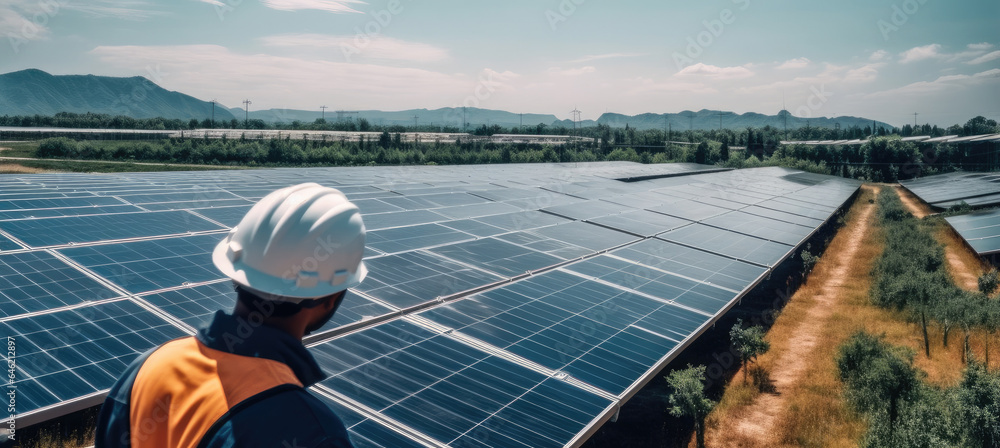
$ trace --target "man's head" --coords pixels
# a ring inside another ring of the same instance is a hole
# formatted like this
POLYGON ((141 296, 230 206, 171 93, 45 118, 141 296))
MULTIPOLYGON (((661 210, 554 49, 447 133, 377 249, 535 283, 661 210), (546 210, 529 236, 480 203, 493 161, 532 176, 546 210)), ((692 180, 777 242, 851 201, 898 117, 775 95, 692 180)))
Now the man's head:
POLYGON ((263 198, 219 244, 212 255, 215 265, 235 283, 239 299, 237 309, 257 311, 275 319, 307 324, 305 328, 317 329, 333 316, 343 299, 347 289, 358 285, 367 273, 362 257, 364 252, 365 230, 358 208, 337 190, 314 184, 303 184, 276 191, 263 198))

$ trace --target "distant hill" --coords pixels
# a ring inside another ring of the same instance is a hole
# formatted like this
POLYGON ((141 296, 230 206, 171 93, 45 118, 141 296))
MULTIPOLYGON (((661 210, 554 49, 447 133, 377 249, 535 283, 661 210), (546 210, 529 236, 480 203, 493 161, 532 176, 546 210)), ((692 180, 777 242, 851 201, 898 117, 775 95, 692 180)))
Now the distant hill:
MULTIPOLYGON (((89 112, 116 115, 125 115, 137 118, 197 119, 201 120, 212 117, 212 104, 181 93, 165 90, 144 77, 123 78, 88 75, 63 75, 55 76, 40 70, 29 69, 0 75, 0 115, 53 115, 59 112, 85 113, 89 112)), ((215 120, 230 120, 235 117, 225 108, 220 105, 215 110, 215 120)))
MULTIPOLYGON (((119 78, 89 75, 51 75, 41 70, 29 69, 0 75, 0 115, 53 115, 59 112, 89 112, 131 116, 135 118, 206 119, 212 116, 212 104, 179 92, 167 91, 144 77, 119 78)), ((343 119, 367 119, 371 124, 412 126, 415 122, 421 125, 431 125, 461 127, 464 118, 470 129, 488 124, 510 128, 520 125, 574 128, 572 120, 560 120, 553 114, 523 114, 470 107, 466 108, 415 109, 399 111, 362 110, 355 114, 344 114, 343 119)), ((632 116, 606 112, 597 120, 584 120, 577 124, 582 128, 600 124, 618 128, 661 129, 668 125, 675 131, 718 129, 720 125, 720 111, 702 110, 697 112, 687 111, 675 114, 643 114, 632 116)), ((721 126, 730 129, 771 126, 782 130, 786 124, 789 129, 804 127, 834 128, 838 124, 843 128, 872 126, 873 120, 858 117, 814 118, 808 119, 793 116, 785 110, 773 116, 754 113, 737 114, 723 111, 721 126)), ((313 122, 323 114, 318 110, 270 109, 249 112, 249 118, 272 123, 313 122)), ((215 110, 216 121, 242 120, 245 115, 244 109, 217 106, 215 110)), ((326 121, 335 121, 339 118, 336 110, 327 109, 326 121)), ((892 129, 892 125, 882 122, 874 122, 876 126, 892 129)))
MULTIPOLYGON (((668 126, 676 131, 719 129, 721 115, 721 126, 726 129, 743 129, 749 127, 759 128, 769 126, 780 129, 785 127, 785 115, 787 115, 787 129, 795 129, 808 126, 820 128, 835 128, 838 123, 844 129, 856 126, 863 128, 873 125, 891 130, 893 125, 864 118, 843 116, 832 118, 823 117, 809 118, 796 117, 784 110, 775 115, 766 115, 755 113, 736 114, 731 112, 710 110, 703 110, 696 112, 686 111, 675 114, 644 114, 632 116, 605 112, 595 123, 614 127, 633 127, 639 129, 663 129, 668 126)), ((572 128, 572 121, 565 120, 559 124, 572 128)))

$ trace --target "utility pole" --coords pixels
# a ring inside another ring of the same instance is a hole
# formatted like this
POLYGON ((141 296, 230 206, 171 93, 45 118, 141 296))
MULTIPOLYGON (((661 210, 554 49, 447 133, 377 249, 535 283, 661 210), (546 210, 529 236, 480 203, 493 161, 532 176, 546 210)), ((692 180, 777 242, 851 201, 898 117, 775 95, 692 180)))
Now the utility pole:
POLYGON ((213 107, 212 110, 212 123, 211 127, 215 129, 215 108, 217 101, 216 99, 212 99, 211 102, 213 107))
POLYGON ((784 125, 784 137, 787 142, 788 139, 788 132, 787 123, 788 113, 785 101, 784 93, 784 91, 782 95, 783 97, 782 114, 784 125))
POLYGON ((720 124, 720 134, 722 130, 722 117, 731 113, 732 112, 722 112, 720 111, 718 115, 719 116, 720 124))
POLYGON ((467 119, 467 107, 463 107, 463 131, 467 133, 467 126, 468 128, 467 119))
POLYGON ((571 112, 573 115, 574 131, 577 135, 578 138, 576 142, 576 147, 577 153, 579 150, 579 133, 577 130, 579 120, 580 122, 582 112, 576 107, 571 112))
POLYGON ((665 150, 669 148, 669 138, 668 134, 669 120, 669 116, 665 112, 664 117, 664 124, 665 146, 665 150))
POLYGON ((519 114, 520 118, 518 134, 523 132, 523 113, 521 113, 519 114))
POLYGON ((414 121, 414 124, 415 132, 417 127, 418 127, 419 117, 420 116, 416 115, 413 117, 414 121))
POLYGON ((242 102, 245 106, 245 124, 244 129, 248 128, 248 111, 249 105, 253 103, 248 99, 247 99, 242 102))
POLYGON ((672 149, 672 124, 668 124, 668 143, 669 155, 672 159, 673 156, 672 149))
POLYGON ((324 105, 320 107, 322 111, 322 115, 321 116, 323 121, 325 122, 325 111, 328 107, 324 105))
POLYGON ((918 113, 914 113, 914 132, 916 132, 916 129, 918 125, 917 122, 917 116, 919 115, 918 113))

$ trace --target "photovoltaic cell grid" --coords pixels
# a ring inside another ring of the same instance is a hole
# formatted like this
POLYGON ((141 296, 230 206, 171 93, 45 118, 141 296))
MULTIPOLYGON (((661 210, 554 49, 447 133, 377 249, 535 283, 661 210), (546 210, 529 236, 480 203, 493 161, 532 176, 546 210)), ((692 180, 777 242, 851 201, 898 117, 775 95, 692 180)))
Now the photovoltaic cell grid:
POLYGON ((940 209, 945 209, 964 202, 973 206, 984 206, 1000 205, 1000 173, 980 173, 958 172, 932 176, 900 182, 906 188, 929 204, 940 209))
MULTIPOLYGON (((130 301, 127 300, 56 312, 0 322, 0 332, 14 339, 16 346, 16 379, 18 411, 33 410, 54 405, 108 389, 134 358, 149 349, 177 337, 183 336, 184 332, 160 317, 130 301)), ((7 352, 3 351, 4 364, 7 365, 7 352)))
POLYGON ((947 221, 964 240, 979 254, 985 256, 1000 253, 1000 209, 963 215, 948 217, 947 221))
MULTIPOLYGON (((35 256, 49 255, 85 280, 84 269, 134 296, 117 304, 154 309, 187 325, 170 327, 183 333, 205 324, 216 310, 230 308, 235 300, 230 284, 211 266, 210 253, 226 230, 238 224, 253 202, 277 188, 312 180, 340 189, 360 206, 369 231, 368 278, 344 303, 334 320, 308 339, 321 362, 336 375, 319 387, 337 410, 351 415, 350 432, 360 446, 406 446, 409 440, 397 423, 423 434, 419 438, 453 446, 560 446, 577 444, 585 430, 604 421, 648 379, 833 214, 859 188, 856 182, 777 168, 697 174, 697 166, 655 168, 626 163, 600 164, 268 170, 229 172, 0 176, 0 203, 21 201, 0 217, 0 230, 27 236, 29 248, 0 246, 0 251, 19 250, 35 256), (611 180, 630 170, 640 174, 689 174, 629 183, 611 180), (52 222, 52 235, 36 236, 30 231, 44 228, 52 222), (344 399, 360 404, 361 410, 344 409, 344 399), (336 357, 322 355, 332 350, 344 352, 336 357)), ((68 297, 42 304, 42 316, 101 307, 68 297)), ((38 317, 17 315, 1 320, 9 324, 38 317)), ((67 370, 83 380, 93 369, 67 370)), ((60 415, 52 409, 37 415, 60 415)))

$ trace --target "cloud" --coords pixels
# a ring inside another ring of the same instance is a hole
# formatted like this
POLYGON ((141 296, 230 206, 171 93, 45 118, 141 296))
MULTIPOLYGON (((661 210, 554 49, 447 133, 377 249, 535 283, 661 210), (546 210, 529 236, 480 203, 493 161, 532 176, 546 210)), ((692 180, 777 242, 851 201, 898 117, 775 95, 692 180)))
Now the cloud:
POLYGON ((946 56, 940 53, 941 45, 937 44, 925 45, 927 46, 915 47, 900 54, 902 58, 900 62, 904 64, 930 59, 940 59, 946 56))
POLYGON ((269 47, 302 49, 307 48, 326 49, 333 48, 337 49, 336 54, 341 55, 349 62, 356 58, 424 62, 434 62, 449 59, 449 52, 445 49, 422 43, 410 42, 383 36, 370 36, 360 39, 355 36, 340 36, 316 34, 287 34, 259 38, 261 43, 269 47))
POLYGON ((137 21, 142 21, 165 14, 161 11, 146 9, 149 5, 145 2, 133 1, 104 1, 105 5, 97 4, 91 4, 87 5, 71 3, 64 6, 66 9, 78 11, 96 18, 110 18, 137 21))
POLYGON ((967 62, 967 64, 974 65, 992 61, 995 60, 1000 59, 1000 50, 994 51, 967 62))
POLYGON ((898 88, 874 93, 867 96, 870 98, 883 98, 887 97, 898 98, 909 95, 917 95, 935 93, 951 90, 993 83, 1000 85, 1000 69, 993 69, 971 75, 952 75, 942 76, 932 81, 923 81, 914 83, 898 88))
POLYGON ((107 71, 119 75, 123 73, 147 74, 147 67, 154 67, 157 73, 164 73, 156 82, 166 88, 183 92, 201 98, 218 97, 223 104, 238 105, 243 98, 249 98, 259 108, 315 108, 317 101, 337 103, 329 105, 338 108, 374 108, 387 110, 426 107, 431 100, 446 103, 458 102, 473 93, 480 83, 493 84, 514 78, 510 72, 499 73, 492 80, 467 77, 414 68, 385 66, 373 64, 336 62, 314 58, 302 58, 280 55, 238 53, 217 45, 179 45, 175 46, 99 46, 88 53, 96 57, 107 71))
POLYGON ((319 10, 334 13, 362 13, 348 5, 353 4, 366 4, 366 2, 359 0, 261 0, 262 4, 267 7, 278 10, 287 11, 312 10, 319 10))
POLYGON ((982 43, 978 43, 970 44, 966 47, 970 50, 987 51, 993 48, 993 44, 987 43, 988 42, 984 42, 982 43))
POLYGON ((706 77, 716 79, 738 79, 750 77, 755 74, 745 67, 740 66, 732 67, 721 67, 709 65, 702 63, 698 63, 689 66, 678 72, 676 76, 683 77, 706 77))
POLYGON ((615 58, 627 58, 645 56, 645 54, 641 53, 607 53, 609 54, 592 55, 588 55, 581 58, 574 60, 566 62, 572 64, 576 64, 590 62, 598 60, 610 59, 615 58))
POLYGON ((844 82, 859 82, 857 83, 871 82, 877 79, 879 73, 877 69, 883 64, 870 64, 859 68, 848 71, 844 78, 844 82))
POLYGON ((877 50, 870 55, 869 60, 873 62, 877 62, 886 60, 890 58, 890 54, 884 50, 877 50))
POLYGON ((562 69, 554 67, 547 70, 546 73, 553 76, 579 76, 587 74, 596 72, 596 68, 593 66, 584 66, 584 67, 568 69, 562 69))
POLYGON ((224 7, 227 5, 220 0, 195 0, 193 1, 197 1, 220 7, 224 7))
POLYGON ((786 61, 777 67, 778 70, 801 69, 809 66, 812 62, 807 58, 803 57, 801 58, 797 58, 786 61))
POLYGON ((0 0, 0 35, 5 35, 17 49, 20 44, 29 41, 45 39, 49 37, 51 31, 47 25, 54 17, 71 10, 84 13, 94 18, 114 18, 128 20, 145 20, 165 13, 152 9, 151 3, 145 0, 92 0, 86 4, 66 1, 8 0, 0 0))
POLYGON ((637 77, 637 78, 626 80, 625 85, 630 87, 625 93, 626 95, 641 96, 658 93, 666 93, 715 94, 719 92, 716 88, 701 83, 678 81, 675 79, 671 79, 664 81, 657 81, 653 79, 644 77, 637 77))

